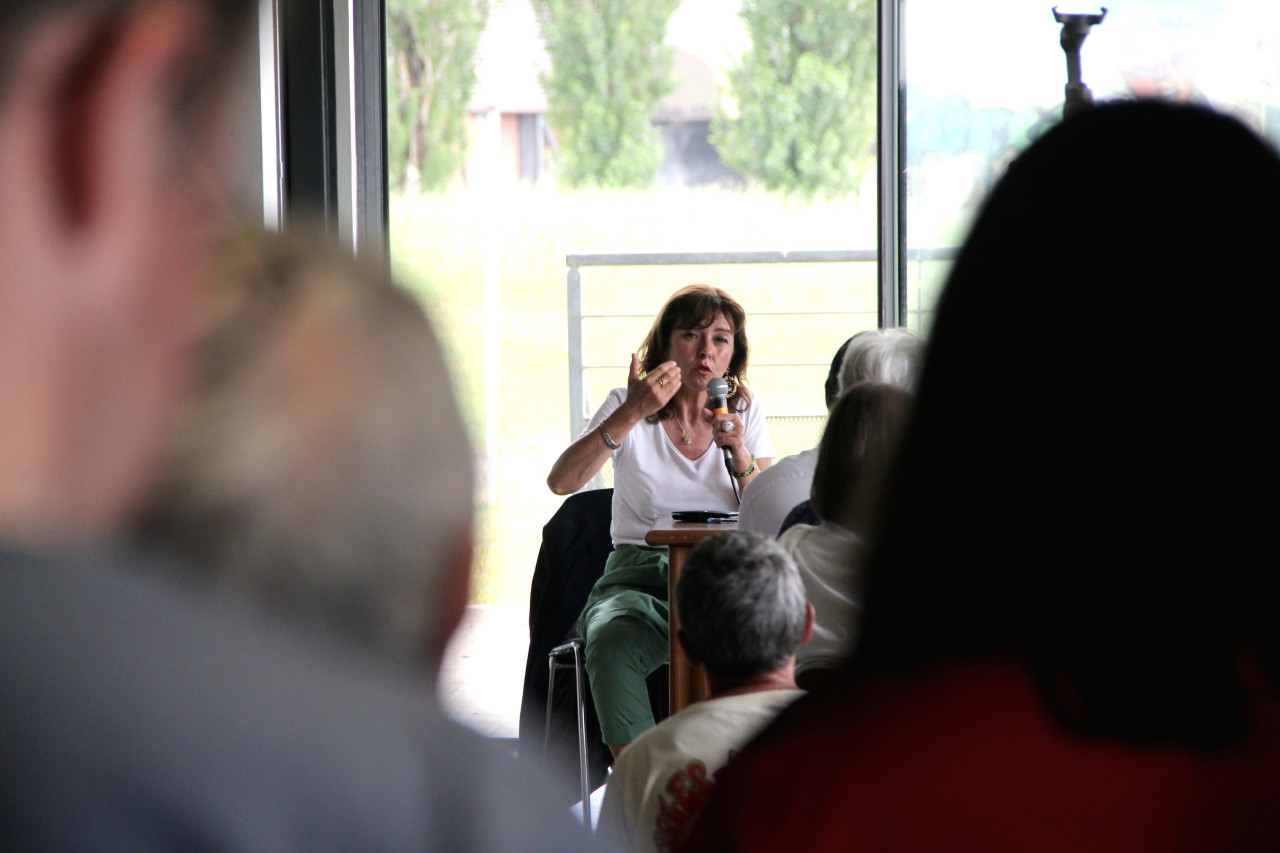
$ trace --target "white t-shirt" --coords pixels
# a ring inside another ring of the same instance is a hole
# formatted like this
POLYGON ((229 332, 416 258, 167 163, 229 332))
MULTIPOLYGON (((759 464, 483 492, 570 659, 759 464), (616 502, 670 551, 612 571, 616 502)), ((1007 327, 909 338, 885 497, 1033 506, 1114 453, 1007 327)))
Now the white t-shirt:
POLYGON ((857 565, 862 553, 862 540, 858 535, 830 522, 815 526, 798 524, 788 529, 778 540, 778 544, 794 558, 805 586, 806 594, 815 611, 815 623, 810 641, 798 647, 796 653, 796 673, 801 673, 810 668, 834 668, 851 656, 856 632, 856 624, 862 593, 857 565))
MULTIPOLYGON (((614 481, 611 534, 615 545, 628 544, 645 545, 645 537, 659 518, 679 510, 739 511, 732 480, 725 466, 723 452, 713 442, 697 461, 684 457, 667 435, 661 424, 641 420, 626 436, 613 453, 614 481)), ((743 423, 746 448, 758 458, 772 458, 774 452, 763 411, 758 396, 753 396, 750 408, 738 413, 743 423)), ((614 388, 588 424, 582 435, 592 432, 626 400, 626 388, 614 388)))
POLYGON ((818 453, 816 448, 803 451, 779 460, 752 480, 750 488, 743 493, 738 529, 756 532, 774 539, 791 510, 804 501, 809 500, 818 453))
POLYGON ((804 694, 799 690, 771 690, 697 702, 649 730, 632 742, 616 763, 605 793, 598 831, 629 850, 646 853, 679 849, 695 817, 699 814, 719 770, 791 703, 804 694))

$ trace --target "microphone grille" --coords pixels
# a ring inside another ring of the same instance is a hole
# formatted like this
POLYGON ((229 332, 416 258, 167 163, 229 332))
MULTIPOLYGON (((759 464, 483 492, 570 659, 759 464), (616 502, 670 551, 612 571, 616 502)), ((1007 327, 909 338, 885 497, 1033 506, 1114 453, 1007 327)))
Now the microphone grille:
POLYGON ((719 377, 714 377, 707 382, 707 393, 710 398, 722 397, 727 399, 729 390, 727 381, 719 377))

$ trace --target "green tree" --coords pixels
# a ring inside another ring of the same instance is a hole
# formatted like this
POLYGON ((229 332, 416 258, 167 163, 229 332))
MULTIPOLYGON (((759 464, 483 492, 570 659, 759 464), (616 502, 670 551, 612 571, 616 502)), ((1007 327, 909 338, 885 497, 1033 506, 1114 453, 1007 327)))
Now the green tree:
POLYGON ((476 49, 488 15, 488 0, 387 0, 388 54, 388 139, 391 185, 399 189, 438 189, 446 185, 463 165, 466 151, 465 116, 476 78, 475 67, 476 49))
POLYGON ((729 74, 730 88, 738 109, 735 118, 720 113, 713 122, 712 141, 726 165, 772 190, 839 197, 854 190, 867 163, 875 132, 877 41, 875 0, 744 0, 740 14, 751 37, 751 47, 729 74))
POLYGON ((664 45, 668 21, 680 0, 533 0, 551 60, 551 72, 542 78, 548 101, 548 119, 559 143, 558 177, 565 186, 643 187, 651 184, 664 157, 660 132, 651 122, 658 101, 673 88, 673 51, 664 45))

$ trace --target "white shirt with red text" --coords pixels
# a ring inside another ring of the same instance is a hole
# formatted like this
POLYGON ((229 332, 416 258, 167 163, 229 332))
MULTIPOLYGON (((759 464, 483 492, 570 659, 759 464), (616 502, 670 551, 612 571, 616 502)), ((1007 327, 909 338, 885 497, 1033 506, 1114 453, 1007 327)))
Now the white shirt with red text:
POLYGON ((651 729, 632 742, 615 764, 606 791, 597 830, 634 853, 660 853, 681 849, 684 840, 711 789, 716 773, 792 702, 804 694, 799 690, 771 690, 706 700, 694 704, 651 729))

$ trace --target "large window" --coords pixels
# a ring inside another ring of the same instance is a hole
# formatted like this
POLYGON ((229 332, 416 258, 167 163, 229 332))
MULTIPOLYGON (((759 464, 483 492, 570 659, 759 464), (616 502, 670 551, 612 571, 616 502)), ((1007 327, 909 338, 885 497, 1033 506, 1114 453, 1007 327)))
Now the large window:
MULTIPOLYGON (((570 435, 568 363, 567 258, 570 254, 876 250, 877 220, 901 222, 903 322, 925 333, 952 259, 987 191, 1021 149, 1060 118, 1067 68, 1051 3, 999 0, 964 5, 944 0, 903 0, 897 8, 902 79, 881 89, 901 92, 902 214, 877 206, 876 164, 870 137, 848 191, 829 192, 821 182, 799 191, 778 191, 776 175, 751 167, 750 134, 733 142, 723 118, 750 118, 760 128, 785 116, 786 100, 750 100, 749 93, 766 87, 766 71, 741 64, 760 34, 738 15, 738 3, 671 0, 660 46, 665 84, 641 117, 650 142, 617 144, 627 170, 652 167, 652 181, 566 180, 566 173, 581 171, 589 116, 625 112, 625 104, 583 101, 565 114, 565 75, 599 72, 590 50, 592 30, 566 30, 551 0, 388 0, 392 258, 399 273, 421 291, 443 328, 483 468, 482 544, 476 590, 481 601, 516 595, 533 559, 539 527, 558 501, 542 487, 542 476, 570 435), (439 56, 408 56, 401 48, 415 37, 414 24, 419 42, 440 45, 439 56), (471 60, 476 77, 445 73, 471 60), (451 132, 439 129, 447 108, 457 117, 451 132), (432 133, 408 141, 408 127, 416 123, 432 133), (453 81, 428 93, 425 84, 453 81), (565 53, 565 39, 583 49, 565 53)), ((875 325, 882 300, 873 263, 683 266, 598 266, 581 268, 585 411, 617 384, 654 311, 676 286, 699 280, 722 285, 739 297, 750 313, 755 385, 773 413, 821 418, 821 376, 832 351, 849 333, 875 325)), ((1280 80, 1280 15, 1272 4, 1182 0, 1114 0, 1081 51, 1083 77, 1098 100, 1149 95, 1210 103, 1239 115, 1261 132, 1276 137, 1280 80)), ((863 50, 843 56, 842 62, 874 61, 874 7, 870 31, 859 34, 863 50)), ((813 157, 810 149, 761 147, 755 159, 813 157)), ((874 68, 861 89, 844 97, 874 106, 874 68)))
POLYGON ((777 443, 788 453, 814 445, 824 416, 823 382, 832 355, 849 334, 877 326, 874 1, 830 3, 846 12, 799 26, 794 38, 769 45, 784 66, 769 66, 750 50, 777 30, 770 18, 744 20, 738 2, 691 0, 632 4, 630 32, 652 27, 655 10, 666 8, 655 43, 631 46, 630 64, 609 64, 624 51, 615 40, 606 52, 601 21, 581 21, 594 6, 545 0, 491 0, 478 18, 471 0, 388 0, 391 249, 396 271, 421 292, 443 329, 482 468, 481 526, 475 589, 477 602, 510 600, 526 595, 542 527, 560 502, 543 483, 553 461, 570 440, 569 254, 623 253, 642 256, 641 263, 581 266, 583 411, 595 410, 612 387, 625 384, 629 360, 663 301, 679 286, 700 281, 723 287, 742 302, 750 315, 751 383, 776 421, 777 443), (861 250, 862 262, 737 264, 744 253, 861 250), (655 253, 724 253, 718 264, 656 265, 642 259, 655 253), (620 84, 650 74, 660 78, 659 95, 635 85, 625 100, 608 100, 620 84), (475 80, 457 73, 447 89, 431 88, 468 56, 474 57, 475 80), (811 93, 782 88, 794 66, 812 77, 811 93), (455 110, 457 135, 432 125, 446 108, 455 110), (831 129, 811 123, 803 107, 828 110, 831 129), (429 56, 419 46, 433 38, 439 51, 429 56), (638 111, 638 127, 621 119, 638 111))

